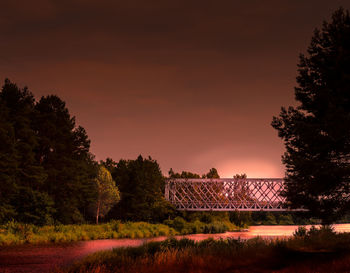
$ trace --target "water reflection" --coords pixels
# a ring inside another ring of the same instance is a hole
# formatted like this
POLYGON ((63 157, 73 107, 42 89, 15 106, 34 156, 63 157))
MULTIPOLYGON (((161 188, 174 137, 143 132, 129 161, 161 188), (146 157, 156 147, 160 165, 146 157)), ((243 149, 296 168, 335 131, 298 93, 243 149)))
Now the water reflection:
MULTIPOLYGON (((101 240, 87 241, 74 243, 54 245, 28 245, 4 247, 0 249, 0 273, 21 272, 48 272, 60 266, 68 266, 72 263, 94 252, 104 250, 108 250, 119 247, 134 247, 139 246, 148 241, 160 241, 166 239, 166 237, 159 237, 148 239, 137 239, 101 240)), ((221 234, 197 234, 181 236, 177 236, 177 238, 188 238, 197 241, 203 240, 209 238, 236 238, 247 239, 259 236, 266 238, 285 237, 291 236, 298 226, 251 226, 248 231, 238 232, 229 232, 221 234)), ((340 224, 334 225, 336 232, 350 232, 350 224, 340 224)), ((310 229, 310 226, 305 227, 310 229)))

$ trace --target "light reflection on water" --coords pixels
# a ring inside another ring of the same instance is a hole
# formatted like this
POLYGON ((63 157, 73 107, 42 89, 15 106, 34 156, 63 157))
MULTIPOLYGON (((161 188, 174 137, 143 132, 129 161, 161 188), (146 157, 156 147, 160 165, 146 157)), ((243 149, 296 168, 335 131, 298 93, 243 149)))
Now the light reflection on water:
MULTIPOLYGON (((139 246, 148 241, 160 241, 166 239, 166 237, 158 237, 149 239, 121 239, 115 240, 113 239, 86 241, 74 243, 54 245, 29 245, 2 247, 0 250, 0 273, 4 272, 8 273, 13 272, 48 272, 59 266, 66 266, 94 252, 104 250, 108 250, 119 247, 134 247, 139 246)), ((223 238, 249 239, 258 236, 266 238, 286 237, 291 236, 298 226, 251 226, 248 231, 236 232, 228 232, 220 234, 197 234, 181 236, 177 236, 177 238, 187 238, 198 241, 210 238, 218 239, 223 238)), ((333 226, 337 232, 350 232, 350 224, 338 224, 333 226)), ((306 226, 307 229, 312 226, 306 226)))

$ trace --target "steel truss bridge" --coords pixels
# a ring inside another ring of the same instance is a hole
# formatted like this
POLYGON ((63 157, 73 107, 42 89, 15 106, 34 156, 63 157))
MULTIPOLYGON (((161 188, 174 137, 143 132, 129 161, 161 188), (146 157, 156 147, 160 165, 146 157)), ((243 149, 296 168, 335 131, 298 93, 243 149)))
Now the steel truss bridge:
POLYGON ((285 201, 285 198, 280 195, 284 188, 284 184, 283 179, 278 178, 260 179, 229 179, 226 178, 222 179, 167 179, 165 186, 165 198, 173 204, 178 210, 195 211, 285 211, 289 210, 285 201))

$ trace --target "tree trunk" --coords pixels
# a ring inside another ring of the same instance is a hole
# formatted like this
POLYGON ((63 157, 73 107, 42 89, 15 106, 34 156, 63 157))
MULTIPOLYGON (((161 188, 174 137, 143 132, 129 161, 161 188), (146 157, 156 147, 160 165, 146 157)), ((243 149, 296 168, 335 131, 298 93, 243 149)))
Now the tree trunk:
POLYGON ((99 215, 100 207, 100 203, 99 201, 97 205, 96 219, 96 223, 98 226, 99 215))

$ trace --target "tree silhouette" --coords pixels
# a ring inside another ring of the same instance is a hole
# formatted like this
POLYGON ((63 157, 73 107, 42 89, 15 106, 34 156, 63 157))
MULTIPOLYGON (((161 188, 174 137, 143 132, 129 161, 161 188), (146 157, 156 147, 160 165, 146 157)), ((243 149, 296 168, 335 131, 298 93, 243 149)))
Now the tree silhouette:
POLYGON ((89 152, 90 142, 84 128, 76 125, 74 117, 71 117, 64 101, 56 96, 50 96, 42 97, 38 103, 32 93, 26 88, 21 88, 6 79, 0 93, 0 222, 5 222, 12 219, 22 222, 40 224, 51 223, 55 220, 64 223, 74 223, 86 221, 85 213, 89 205, 96 197, 97 193, 93 183, 97 171, 96 164, 93 159, 93 155, 89 152))
POLYGON ((207 174, 202 176, 204 178, 210 178, 208 179, 213 178, 220 178, 220 177, 216 168, 211 168, 207 174))
POLYGON ((23 222, 29 222, 39 224, 43 224, 48 219, 47 215, 51 212, 52 200, 46 193, 41 193, 42 188, 47 176, 44 169, 36 160, 35 155, 35 151, 38 147, 38 139, 35 131, 32 127, 35 101, 32 93, 26 88, 21 89, 15 84, 6 79, 1 91, 0 92, 0 141, 1 139, 0 151, 0 222, 15 218, 23 222), (23 200, 27 200, 28 206, 23 206, 23 200))
MULTIPOLYGON (((121 195, 121 201, 114 207, 112 209, 108 215, 111 218, 116 218, 124 220, 157 222, 162 221, 168 217, 169 213, 172 213, 172 206, 164 199, 164 178, 161 172, 158 162, 150 157, 144 159, 141 155, 135 160, 120 160, 111 172, 113 179, 115 180, 121 195)), ((102 163, 107 165, 107 161, 102 163)))
POLYGON ((90 141, 84 128, 76 125, 75 118, 71 116, 65 102, 55 95, 50 95, 41 98, 39 102, 35 105, 35 115, 33 121, 33 128, 37 132, 38 144, 36 151, 36 156, 47 175, 43 190, 47 192, 54 200, 56 212, 55 218, 63 223, 70 223, 83 222, 86 215, 86 211, 95 197, 96 193, 93 180, 97 173, 97 169, 92 155, 89 151, 90 145, 90 141))
POLYGON ((313 216, 321 218, 324 224, 330 223, 348 212, 350 207, 350 82, 350 21, 349 12, 339 8, 333 15, 330 22, 324 22, 321 30, 316 29, 306 55, 300 55, 297 80, 298 85, 295 89, 295 98, 300 104, 296 107, 282 108, 280 115, 273 118, 272 125, 278 132, 279 136, 283 139, 286 149, 282 159, 286 167, 286 188, 285 195, 292 208, 298 208, 303 207, 309 210, 313 216))

